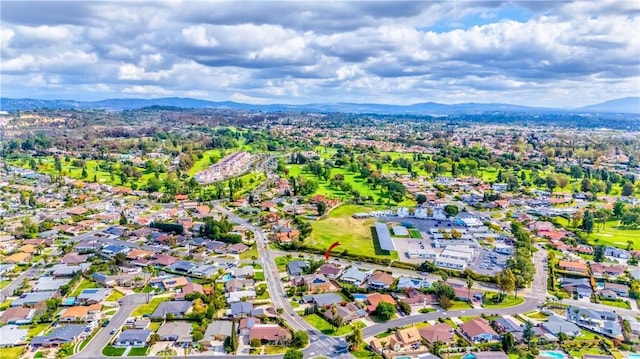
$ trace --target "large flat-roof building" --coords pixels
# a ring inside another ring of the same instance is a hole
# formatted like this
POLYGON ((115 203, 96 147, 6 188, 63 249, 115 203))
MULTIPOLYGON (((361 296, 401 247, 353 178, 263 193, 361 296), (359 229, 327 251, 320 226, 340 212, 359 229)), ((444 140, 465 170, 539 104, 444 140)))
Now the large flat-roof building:
POLYGON ((391 237, 390 231, 385 223, 377 222, 375 224, 375 228, 379 243, 382 250, 391 251, 396 251, 395 245, 391 237))

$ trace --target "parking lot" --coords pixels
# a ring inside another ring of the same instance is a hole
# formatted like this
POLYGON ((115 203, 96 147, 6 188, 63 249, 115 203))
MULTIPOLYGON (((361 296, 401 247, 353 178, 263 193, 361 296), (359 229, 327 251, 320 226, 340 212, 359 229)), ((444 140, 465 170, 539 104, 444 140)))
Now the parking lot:
POLYGON ((497 253, 484 248, 479 248, 476 252, 473 262, 469 265, 469 269, 480 274, 493 275, 501 271, 505 268, 507 259, 510 256, 497 253))

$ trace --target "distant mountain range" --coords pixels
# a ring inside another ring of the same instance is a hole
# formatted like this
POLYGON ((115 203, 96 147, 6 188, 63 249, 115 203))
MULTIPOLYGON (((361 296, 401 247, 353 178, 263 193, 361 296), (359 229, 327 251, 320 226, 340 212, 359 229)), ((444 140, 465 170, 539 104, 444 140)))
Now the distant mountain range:
POLYGON ((496 113, 502 112, 523 113, 617 113, 640 114, 640 97, 630 97, 617 99, 575 109, 567 109, 532 107, 498 103, 465 103, 449 105, 431 102, 403 106, 398 105, 344 103, 325 103, 298 105, 276 104, 263 105, 239 103, 230 101, 218 102, 189 98, 170 97, 153 99, 109 99, 98 101, 53 100, 0 98, 0 110, 7 111, 38 109, 90 109, 129 110, 155 106, 202 109, 203 108, 290 112, 330 112, 353 113, 401 114, 416 115, 461 114, 496 113))

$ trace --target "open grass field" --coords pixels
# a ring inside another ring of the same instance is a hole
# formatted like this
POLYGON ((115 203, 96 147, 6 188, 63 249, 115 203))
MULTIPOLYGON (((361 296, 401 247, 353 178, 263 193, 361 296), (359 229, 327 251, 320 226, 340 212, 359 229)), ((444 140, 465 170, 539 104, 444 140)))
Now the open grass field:
POLYGON ((149 303, 143 304, 136 308, 131 315, 132 316, 141 316, 145 314, 152 314, 155 309, 157 308, 160 303, 166 301, 170 299, 169 297, 160 297, 158 298, 154 298, 149 301, 149 303))
POLYGON ((372 257, 379 257, 391 259, 399 259, 396 252, 387 252, 382 250, 377 242, 373 240, 373 227, 375 220, 371 219, 362 220, 352 218, 350 214, 359 212, 366 211, 368 207, 346 205, 338 208, 331 212, 328 218, 319 221, 311 222, 313 230, 309 239, 306 240, 307 244, 315 248, 326 249, 333 243, 337 241, 340 242, 340 246, 335 249, 335 251, 343 251, 347 250, 350 254, 372 257))
POLYGON ((213 164, 211 161, 211 157, 218 157, 218 159, 222 159, 221 151, 218 149, 214 149, 212 150, 208 150, 203 153, 203 157, 195 162, 191 169, 188 172, 189 176, 192 176, 213 164))

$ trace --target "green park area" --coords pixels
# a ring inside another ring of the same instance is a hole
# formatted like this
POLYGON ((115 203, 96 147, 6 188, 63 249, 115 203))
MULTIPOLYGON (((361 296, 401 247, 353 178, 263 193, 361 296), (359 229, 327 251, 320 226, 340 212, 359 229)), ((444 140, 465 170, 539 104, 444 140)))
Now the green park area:
MULTIPOLYGON (((354 173, 342 168, 333 168, 331 171, 331 176, 342 175, 344 178, 343 182, 349 184, 352 190, 356 191, 362 196, 367 196, 372 197, 375 203, 380 203, 387 204, 389 199, 387 193, 380 188, 373 189, 365 179, 360 177, 359 173, 354 173)), ((330 182, 317 177, 312 174, 304 171, 304 165, 292 165, 286 165, 288 172, 286 177, 296 177, 300 176, 306 179, 314 181, 318 183, 318 189, 312 194, 317 195, 322 195, 331 198, 348 199, 352 196, 350 194, 332 186, 330 182)), ((407 197, 397 205, 401 206, 414 206, 416 202, 411 197, 407 197)))
POLYGON ((356 219, 351 216, 355 213, 364 212, 368 212, 377 209, 374 207, 352 205, 343 205, 333 210, 328 217, 318 221, 310 222, 313 229, 310 237, 305 242, 305 244, 318 249, 326 250, 332 244, 337 241, 341 244, 334 251, 339 253, 346 251, 351 255, 371 257, 376 257, 388 259, 398 259, 397 252, 391 252, 383 251, 374 237, 374 219, 356 219))
POLYGON ((0 358, 5 359, 16 359, 20 358, 22 353, 25 349, 25 347, 23 346, 17 346, 15 347, 10 347, 0 348, 0 358))
MULTIPOLYGON (((584 235, 591 245, 603 245, 626 249, 629 242, 633 243, 633 249, 640 249, 640 228, 634 228, 622 226, 618 220, 613 219, 607 221, 604 226, 600 223, 596 222, 592 233, 588 235, 584 235)), ((557 220, 562 226, 568 229, 571 229, 571 224, 569 220, 558 216, 557 220)))

